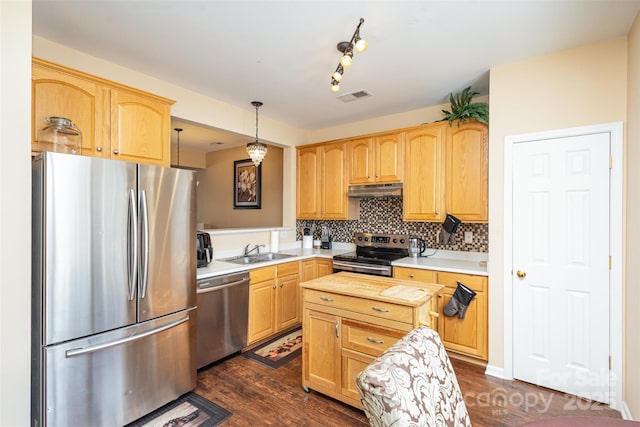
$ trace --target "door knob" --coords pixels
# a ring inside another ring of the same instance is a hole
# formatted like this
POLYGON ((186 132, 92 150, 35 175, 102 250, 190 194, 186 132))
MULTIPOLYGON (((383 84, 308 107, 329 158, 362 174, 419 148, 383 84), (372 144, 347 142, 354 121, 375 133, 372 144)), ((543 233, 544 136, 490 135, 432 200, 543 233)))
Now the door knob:
POLYGON ((519 270, 516 273, 517 277, 522 279, 526 277, 526 272, 519 270))

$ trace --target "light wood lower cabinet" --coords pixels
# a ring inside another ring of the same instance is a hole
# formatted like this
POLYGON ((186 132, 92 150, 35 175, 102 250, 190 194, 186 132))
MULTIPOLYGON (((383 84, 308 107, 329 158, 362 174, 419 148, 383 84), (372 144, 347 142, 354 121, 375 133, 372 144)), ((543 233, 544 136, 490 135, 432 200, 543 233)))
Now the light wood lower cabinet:
POLYGON ((488 294, 487 277, 483 276, 399 267, 394 267, 394 277, 409 280, 423 281, 429 283, 438 283, 446 286, 433 300, 432 310, 438 313, 438 317, 435 328, 439 334, 443 343, 448 351, 484 361, 488 361, 488 294), (476 292, 476 296, 470 304, 463 320, 456 315, 451 317, 446 316, 443 311, 445 304, 452 298, 457 286, 458 281, 476 292))
POLYGON ((282 264, 254 269, 250 271, 248 333, 247 344, 250 345, 270 337, 281 331, 288 329, 300 323, 299 262, 291 262, 282 264))
POLYGON ((420 317, 416 312, 423 311, 424 307, 412 307, 378 301, 364 297, 356 297, 303 288, 304 301, 303 322, 303 388, 314 390, 356 407, 362 408, 355 380, 358 374, 376 357, 417 325, 420 317))
POLYGON ((312 280, 332 273, 333 272, 332 261, 331 259, 319 259, 308 259, 301 262, 301 282, 312 280))

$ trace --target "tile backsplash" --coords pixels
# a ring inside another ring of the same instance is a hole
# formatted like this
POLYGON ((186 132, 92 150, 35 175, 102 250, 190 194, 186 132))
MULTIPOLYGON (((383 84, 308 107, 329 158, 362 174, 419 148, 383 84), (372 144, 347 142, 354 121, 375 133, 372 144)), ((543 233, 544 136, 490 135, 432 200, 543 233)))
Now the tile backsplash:
POLYGON ((488 223, 462 223, 453 237, 455 241, 449 244, 438 244, 438 235, 441 229, 441 222, 406 222, 402 220, 402 198, 368 198, 360 200, 360 220, 296 220, 296 240, 302 240, 302 232, 304 228, 312 228, 315 240, 320 238, 321 225, 327 226, 331 231, 334 241, 353 243, 354 232, 388 233, 414 235, 426 240, 427 247, 455 251, 478 252, 488 252, 488 223), (464 243, 465 232, 473 232, 472 243, 464 243))

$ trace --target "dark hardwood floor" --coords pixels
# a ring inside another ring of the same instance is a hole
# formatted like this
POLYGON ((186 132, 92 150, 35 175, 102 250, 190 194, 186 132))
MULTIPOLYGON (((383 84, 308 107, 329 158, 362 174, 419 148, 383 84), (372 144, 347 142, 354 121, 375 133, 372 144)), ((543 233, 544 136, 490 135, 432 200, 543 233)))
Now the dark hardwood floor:
MULTIPOLYGON (((369 426, 363 412, 313 391, 307 395, 301 387, 301 357, 297 357, 287 364, 274 370, 240 355, 236 355, 211 366, 199 372, 196 392, 234 414, 220 426, 263 426, 267 425, 290 426, 369 426)), ((452 359, 452 363, 472 421, 474 426, 517 426, 533 420, 563 416, 620 417, 619 413, 601 404, 580 399, 555 391, 542 388, 518 381, 508 381, 485 375, 484 368, 465 362, 452 359)))

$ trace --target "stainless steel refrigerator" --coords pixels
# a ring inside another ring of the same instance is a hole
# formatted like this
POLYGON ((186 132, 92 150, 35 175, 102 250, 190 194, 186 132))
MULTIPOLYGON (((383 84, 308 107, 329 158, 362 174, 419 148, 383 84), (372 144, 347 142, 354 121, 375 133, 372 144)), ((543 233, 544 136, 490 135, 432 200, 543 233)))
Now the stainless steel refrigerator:
POLYGON ((118 426, 131 422, 194 388, 196 383, 195 349, 193 320, 196 301, 195 188, 194 172, 190 171, 58 153, 42 153, 33 162, 32 341, 32 426, 118 426))

